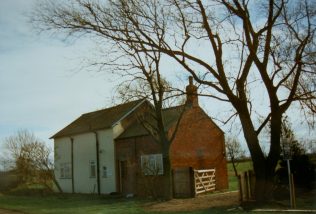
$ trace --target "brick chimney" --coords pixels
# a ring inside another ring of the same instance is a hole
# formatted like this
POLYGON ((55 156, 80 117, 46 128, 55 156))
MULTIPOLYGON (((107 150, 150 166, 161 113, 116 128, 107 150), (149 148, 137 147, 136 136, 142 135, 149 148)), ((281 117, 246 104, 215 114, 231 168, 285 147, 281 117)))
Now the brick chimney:
POLYGON ((189 78, 189 84, 190 85, 186 86, 186 92, 187 96, 186 105, 190 107, 195 107, 199 106, 198 101, 197 88, 194 84, 193 86, 193 78, 191 75, 189 78))

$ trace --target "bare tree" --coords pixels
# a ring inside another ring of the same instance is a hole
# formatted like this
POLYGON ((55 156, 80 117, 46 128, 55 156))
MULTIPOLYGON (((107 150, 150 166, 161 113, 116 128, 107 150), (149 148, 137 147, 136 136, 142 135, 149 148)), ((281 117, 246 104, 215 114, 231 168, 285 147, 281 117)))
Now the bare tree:
POLYGON ((226 148, 226 152, 232 164, 236 178, 238 176, 238 172, 237 168, 238 164, 238 160, 245 157, 245 151, 241 146, 239 142, 238 142, 236 138, 227 138, 226 143, 225 141, 226 148))
POLYGON ((91 0, 74 0, 60 3, 53 1, 38 4, 32 17, 32 21, 40 30, 49 30, 56 33, 63 32, 68 36, 91 35, 119 45, 133 44, 135 53, 142 53, 163 54, 175 60, 180 66, 191 74, 197 82, 208 87, 213 98, 231 104, 234 114, 238 116, 243 129, 243 133, 251 155, 256 176, 256 200, 269 200, 272 191, 274 170, 280 155, 281 123, 283 114, 295 103, 301 104, 307 119, 312 125, 315 111, 315 1, 297 1, 275 0, 263 1, 227 0, 197 1, 186 0, 182 1, 174 0, 159 1, 155 0, 110 0, 102 2, 91 0), (270 148, 267 156, 265 156, 260 145, 258 136, 266 125, 270 123, 270 148), (202 54, 196 51, 193 47, 205 47, 206 52, 202 54), (259 111, 262 106, 266 107, 264 111, 259 111))
MULTIPOLYGON (((118 63, 117 58, 111 61, 115 63, 111 63, 107 62, 106 65, 113 67, 114 64, 116 72, 126 79, 123 83, 121 83, 117 90, 120 99, 125 102, 135 99, 148 99, 153 105, 144 113, 137 114, 137 119, 157 143, 161 145, 163 153, 163 162, 165 177, 166 177, 164 187, 164 199, 171 199, 173 196, 173 191, 172 172, 169 155, 170 146, 175 136, 178 126, 176 127, 171 135, 168 134, 164 119, 163 112, 164 109, 171 99, 175 100, 174 98, 179 96, 179 91, 175 91, 167 80, 163 76, 160 69, 161 53, 156 51, 140 52, 138 50, 138 45, 131 42, 127 42, 117 46, 119 51, 129 62, 122 64, 118 63)), ((149 178, 149 184, 158 179, 156 178, 149 178)), ((154 190, 150 190, 154 197, 156 197, 156 194, 154 190)), ((148 185, 148 188, 157 188, 152 185, 148 185)), ((181 118, 181 112, 179 112, 179 120, 177 126, 181 118)))
POLYGON ((9 137, 5 139, 5 146, 8 152, 8 157, 14 164, 13 168, 16 172, 20 183, 25 184, 31 184, 33 183, 40 184, 51 190, 53 190, 52 184, 54 183, 60 192, 62 191, 54 175, 53 166, 53 162, 51 158, 51 150, 44 142, 37 139, 34 134, 26 130, 19 130, 16 134, 9 137))
POLYGON ((315 140, 307 139, 303 141, 299 141, 302 143, 302 147, 303 147, 307 154, 316 154, 316 142, 315 140))
MULTIPOLYGON (((130 52, 122 48, 127 55, 125 55, 134 61, 130 63, 137 68, 137 71, 131 75, 130 71, 123 70, 123 74, 131 76, 131 79, 122 84, 120 90, 121 99, 127 101, 131 99, 149 99, 153 105, 151 109, 151 107, 144 113, 137 114, 137 119, 158 144, 160 144, 162 148, 165 177, 166 177, 164 187, 164 199, 171 199, 173 196, 173 189, 171 165, 169 155, 169 150, 173 136, 171 139, 167 134, 163 116, 163 109, 167 93, 170 87, 166 81, 162 76, 160 72, 160 53, 154 52, 147 52, 142 57, 140 52, 130 52)), ((134 48, 133 44, 129 44, 130 49, 134 48)), ((155 180, 157 178, 151 178, 155 180)), ((152 186, 150 187, 154 188, 156 187, 152 186)))

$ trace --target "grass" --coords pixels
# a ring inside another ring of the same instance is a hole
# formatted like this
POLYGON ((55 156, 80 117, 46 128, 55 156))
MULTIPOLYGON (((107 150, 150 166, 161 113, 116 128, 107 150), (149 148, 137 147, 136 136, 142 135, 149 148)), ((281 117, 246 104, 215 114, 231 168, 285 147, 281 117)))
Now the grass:
MULTIPOLYGON (((70 194, 65 196, 51 195, 45 197, 35 196, 22 196, 0 195, 0 208, 18 211, 31 214, 67 214, 77 213, 80 214, 102 214, 122 214, 120 213, 134 214, 138 213, 142 214, 153 213, 174 214, 181 213, 192 214, 221 213, 225 212, 228 208, 213 208, 202 210, 183 212, 158 212, 147 211, 144 207, 149 200, 117 198, 115 199, 109 197, 88 195, 77 195, 79 194, 71 195, 70 194)), ((238 211, 233 213, 239 213, 238 211)))
MULTIPOLYGON (((194 214, 219 213, 228 212, 227 210, 233 208, 231 207, 211 208, 202 210, 183 212, 154 212, 146 210, 145 205, 151 201, 134 198, 130 199, 122 198, 114 198, 114 196, 104 196, 77 194, 66 194, 62 195, 54 194, 48 194, 42 191, 28 191, 29 195, 26 195, 27 192, 16 192, 16 194, 0 194, 0 209, 6 209, 20 211, 24 213, 35 214, 68 214, 72 213, 85 214, 105 214, 109 213, 114 214, 126 213, 134 214, 138 213, 143 214, 152 213, 175 214, 179 213, 194 214)), ((229 162, 228 167, 229 182, 230 190, 238 190, 238 183, 233 171, 232 164, 229 162)), ((313 199, 309 198, 305 199, 301 198, 297 200, 298 206, 303 205, 312 209, 316 209, 313 199)), ((239 172, 246 171, 252 168, 252 163, 249 161, 239 163, 237 167, 239 172)), ((253 213, 237 209, 235 209, 229 212, 236 214, 242 213, 253 213)), ((264 211, 259 213, 265 213, 264 211)), ((287 201, 284 202, 286 205, 287 201)))
MULTIPOLYGON (((73 213, 88 213, 109 213, 113 214, 120 213, 149 213, 144 207, 147 201, 138 199, 112 198, 108 196, 82 195, 75 194, 75 195, 68 194, 62 195, 46 195, 45 197, 40 196, 46 192, 42 192, 36 188, 31 190, 27 189, 26 192, 24 188, 15 190, 15 194, 5 194, 0 195, 0 208, 20 211, 31 214, 34 213, 39 214, 58 213, 62 214, 73 213)), ((231 162, 228 166, 229 182, 230 190, 238 190, 238 184, 232 168, 231 162)), ((213 208, 211 209, 188 212, 185 212, 189 214, 194 213, 199 214, 210 213, 221 213, 228 208, 213 208)), ((243 162, 238 165, 238 170, 243 171, 251 168, 251 163, 247 162, 243 162)), ((174 213, 184 213, 182 212, 171 212, 174 213)))
MULTIPOLYGON (((157 212, 147 211, 144 207, 148 201, 139 199, 111 198, 103 196, 89 195, 81 195, 77 194, 73 195, 63 195, 65 196, 57 195, 49 195, 44 197, 38 196, 40 195, 26 196, 0 195, 0 208, 18 211, 25 213, 34 214, 70 214, 74 213, 83 214, 119 214, 123 213, 130 214, 145 214, 149 213, 175 214, 181 213, 188 214, 208 214, 206 213, 218 214, 226 212, 237 214, 253 213, 255 212, 241 210, 230 207, 212 208, 201 210, 182 212, 157 212)), ((270 212, 259 212, 262 213, 272 213, 270 212)), ((277 212, 280 213, 287 213, 285 212, 277 212)))
MULTIPOLYGON (((252 161, 248 160, 250 161, 242 161, 237 163, 237 169, 238 173, 240 173, 244 171, 252 170, 253 168, 252 161)), ((233 166, 231 162, 230 161, 227 165, 228 175, 234 175, 234 173, 233 166)))
POLYGON ((56 213, 64 214, 71 213, 111 213, 115 214, 126 213, 145 213, 144 209, 141 206, 143 202, 139 200, 116 199, 106 198, 101 196, 89 195, 79 195, 51 195, 43 197, 39 196, 24 196, 2 195, 0 197, 0 208, 2 208, 21 211, 27 213, 41 214, 56 213))
MULTIPOLYGON (((231 191, 235 191, 239 189, 238 178, 236 177, 234 172, 232 163, 228 163, 227 166, 228 173, 229 189, 231 191)), ((250 161, 242 161, 244 162, 239 162, 237 165, 237 169, 238 173, 239 173, 246 171, 251 170, 253 169, 252 162, 250 161)))

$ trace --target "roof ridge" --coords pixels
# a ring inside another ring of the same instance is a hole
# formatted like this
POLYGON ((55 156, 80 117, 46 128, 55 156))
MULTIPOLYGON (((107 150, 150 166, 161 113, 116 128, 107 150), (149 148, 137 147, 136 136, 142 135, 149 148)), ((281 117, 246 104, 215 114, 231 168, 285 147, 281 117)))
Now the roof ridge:
POLYGON ((136 100, 121 104, 100 110, 90 112, 83 114, 51 137, 52 138, 67 136, 75 134, 78 134, 94 130, 98 130, 103 129, 107 127, 111 127, 115 123, 128 115, 131 111, 135 109, 144 102, 144 99, 136 100))
POLYGON ((181 104, 183 105, 174 106, 166 108, 161 109, 164 110, 162 111, 174 109, 175 108, 184 107, 185 105, 186 104, 181 104))
POLYGON ((111 109, 120 107, 124 105, 128 105, 134 102, 136 103, 138 102, 140 102, 145 99, 140 99, 138 100, 131 101, 129 102, 123 103, 116 105, 106 108, 105 108, 98 110, 93 111, 82 114, 81 116, 87 115, 103 111, 107 110, 111 110, 111 109))

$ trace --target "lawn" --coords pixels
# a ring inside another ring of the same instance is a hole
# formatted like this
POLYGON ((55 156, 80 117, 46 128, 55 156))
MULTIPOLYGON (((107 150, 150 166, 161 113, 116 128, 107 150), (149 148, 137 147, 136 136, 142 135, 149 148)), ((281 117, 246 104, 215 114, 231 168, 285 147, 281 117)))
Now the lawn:
MULTIPOLYGON (((84 195, 75 195, 67 194, 62 196, 60 195, 47 195, 43 197, 39 194, 32 194, 28 196, 24 193, 21 195, 0 195, 0 208, 21 211, 27 213, 45 214, 50 213, 100 213, 148 213, 152 213, 152 211, 147 211, 145 207, 148 201, 139 199, 112 198, 108 196, 84 195)), ((237 190, 238 186, 237 179, 235 178, 231 164, 228 164, 228 169, 230 190, 237 190)), ((229 208, 226 207, 224 208, 215 208, 204 210, 194 211, 186 213, 221 213, 229 208)), ((243 162, 238 165, 238 170, 244 171, 251 168, 251 162, 243 162)), ((184 213, 182 212, 171 212, 174 213, 184 213)), ((168 213, 167 211, 162 213, 168 213)))
POLYGON ((61 213, 59 214, 68 213, 111 213, 115 214, 126 213, 145 213, 141 206, 142 202, 141 201, 121 199, 113 199, 91 195, 79 195, 66 195, 62 196, 58 195, 51 195, 43 197, 39 196, 24 196, 2 195, 0 197, 0 208, 22 211, 26 213, 46 214, 51 213, 61 213))
POLYGON ((20 196, 0 195, 0 208, 19 211, 32 214, 58 214, 83 213, 87 214, 104 213, 116 214, 129 213, 138 213, 142 214, 151 213, 186 213, 188 214, 221 213, 229 208, 211 208, 203 210, 184 212, 155 212, 146 210, 145 206, 151 202, 147 200, 135 199, 117 198, 115 199, 103 196, 81 195, 75 194, 77 195, 67 195, 63 196, 53 195, 43 197, 37 196, 20 196))
MULTIPOLYGON (((227 166, 228 174, 229 186, 229 190, 231 191, 235 191, 239 189, 239 186, 237 177, 235 176, 233 168, 232 163, 228 163, 227 166)), ((239 173, 246 171, 251 170, 253 169, 252 162, 250 161, 244 161, 237 163, 237 169, 238 173, 239 173)))
MULTIPOLYGON (((227 212, 235 214, 248 213, 256 213, 254 212, 240 210, 237 206, 229 207, 224 207, 208 208, 203 210, 189 211, 185 212, 181 211, 175 212, 158 211, 154 212, 150 210, 146 210, 147 203, 152 203, 152 201, 137 199, 115 198, 111 198, 103 196, 89 195, 81 195, 77 194, 73 195, 63 195, 65 196, 55 195, 48 195, 44 197, 38 196, 22 196, 4 195, 0 195, 0 209, 2 208, 12 210, 20 211, 24 213, 35 214, 70 214, 74 213, 83 214, 119 214, 123 213, 130 214, 134 214, 138 213, 143 214, 151 213, 174 214, 180 213, 191 214, 204 214, 209 213, 218 214, 227 212)), ((262 213, 272 213, 270 212, 259 212, 262 213)), ((277 212, 280 213, 288 213, 286 212, 277 212)), ((188 201, 192 199, 184 199, 188 201)))
MULTIPOLYGON (((172 213, 174 214, 181 213, 193 214, 220 213, 231 211, 228 213, 253 213, 241 210, 237 208, 237 205, 233 205, 229 207, 218 207, 192 211, 183 212, 183 211, 172 212, 168 211, 153 211, 148 208, 150 203, 156 203, 158 202, 135 198, 119 198, 116 196, 102 196, 78 194, 63 194, 65 195, 43 193, 39 192, 28 195, 24 193, 19 195, 7 194, 0 194, 0 208, 4 209, 20 211, 24 213, 35 214, 59 214, 82 213, 86 214, 105 213, 117 214, 126 213, 138 213, 142 214, 151 213, 161 213, 165 214, 172 213)), ((307 196, 304 198, 298 198, 298 207, 305 207, 310 209, 314 209, 316 208, 314 204, 313 197, 307 196)), ((237 180, 234 174, 231 163, 229 163, 228 168, 229 182, 230 190, 238 190, 238 185, 237 180)), ((250 161, 246 162, 241 162, 238 166, 238 171, 240 172, 252 169, 252 165, 250 161)), ((285 201, 285 209, 287 206, 288 201, 285 201)), ((189 203, 189 201, 185 201, 184 203, 189 203)), ((192 199, 183 199, 186 200, 194 200, 192 199)))

